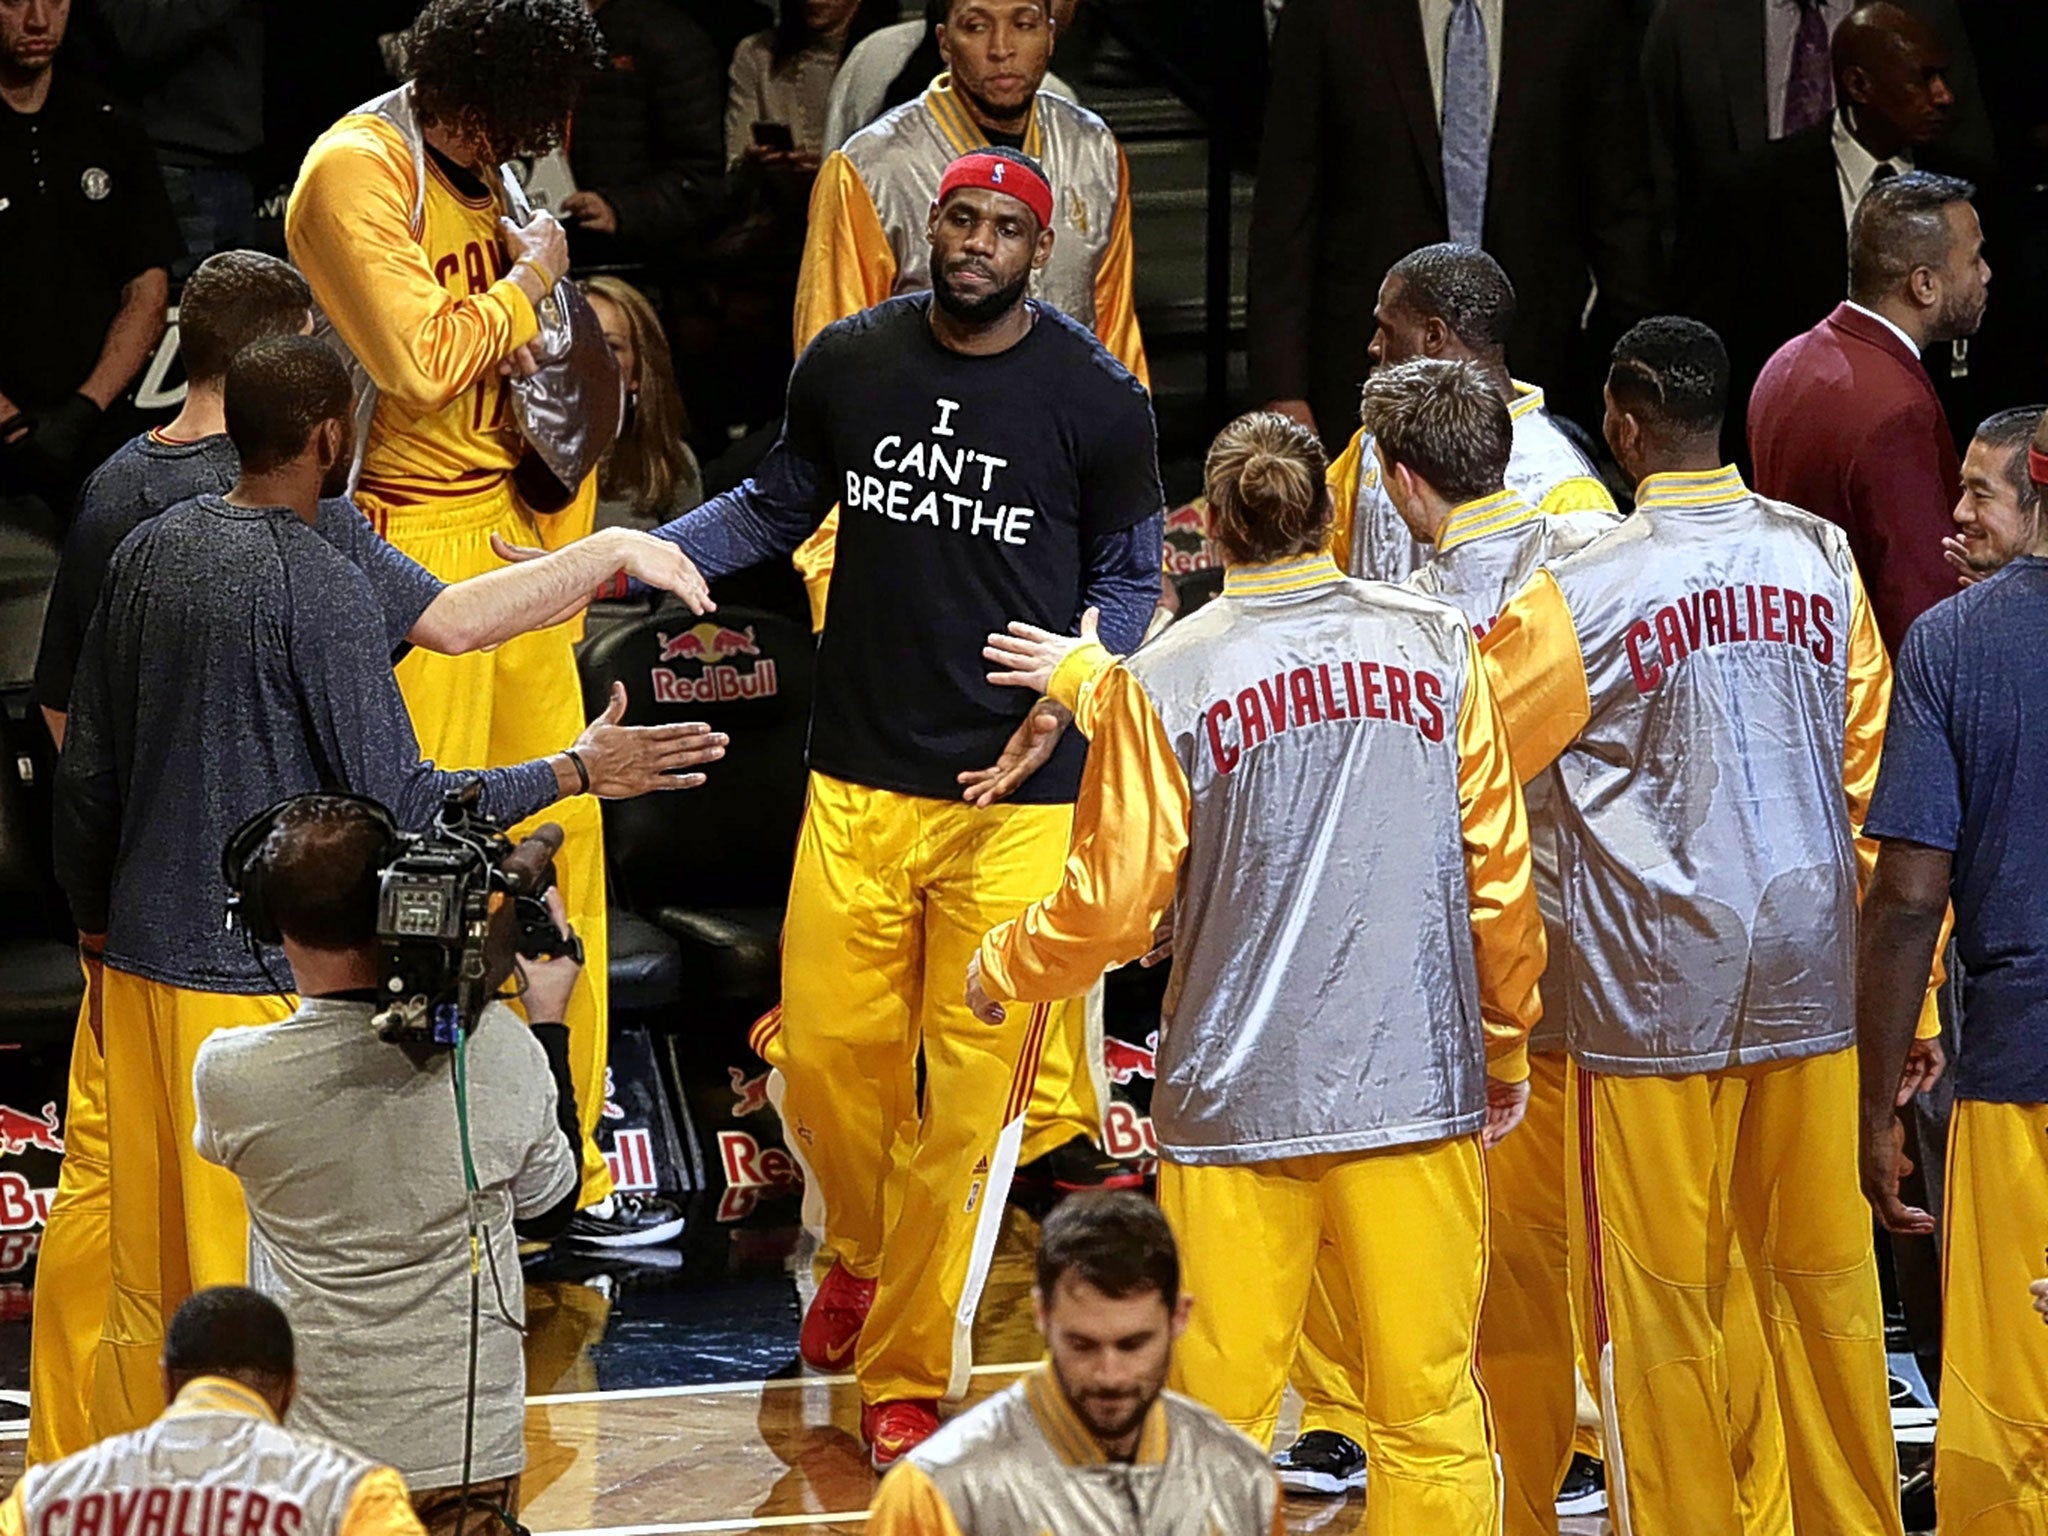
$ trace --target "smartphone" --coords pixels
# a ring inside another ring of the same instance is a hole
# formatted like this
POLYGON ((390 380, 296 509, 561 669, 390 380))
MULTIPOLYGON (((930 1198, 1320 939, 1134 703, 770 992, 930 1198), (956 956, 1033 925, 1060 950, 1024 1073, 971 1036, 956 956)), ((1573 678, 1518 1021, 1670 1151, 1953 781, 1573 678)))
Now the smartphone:
POLYGON ((793 153, 795 148, 792 131, 788 124, 776 122, 756 121, 752 126, 752 139, 754 144, 765 149, 785 153, 793 153))

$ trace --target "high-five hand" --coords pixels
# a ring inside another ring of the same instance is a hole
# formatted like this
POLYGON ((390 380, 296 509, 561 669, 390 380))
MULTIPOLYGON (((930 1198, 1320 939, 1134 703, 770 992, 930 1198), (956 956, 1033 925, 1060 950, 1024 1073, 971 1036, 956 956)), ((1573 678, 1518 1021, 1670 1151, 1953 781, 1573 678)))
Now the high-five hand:
POLYGON ((983 657, 998 669, 987 674, 987 681, 998 686, 1026 687, 1043 694, 1048 690, 1052 673, 1071 651, 1098 640, 1099 611, 1092 607, 1082 615, 1079 637, 1062 636, 1017 620, 1010 623, 1006 632, 989 634, 983 657))
POLYGON ((603 799, 624 799, 651 792, 696 788, 706 781, 704 773, 679 771, 721 760, 729 738, 700 722, 630 728, 622 724, 628 701, 624 683, 615 681, 606 710, 588 725, 574 746, 589 776, 588 792, 603 799))

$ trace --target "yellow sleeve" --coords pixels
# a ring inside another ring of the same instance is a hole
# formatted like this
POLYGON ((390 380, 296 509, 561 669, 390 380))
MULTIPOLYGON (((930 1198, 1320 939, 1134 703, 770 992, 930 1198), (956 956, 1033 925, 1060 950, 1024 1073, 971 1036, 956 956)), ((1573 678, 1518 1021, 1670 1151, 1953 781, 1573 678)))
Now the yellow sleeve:
POLYGON ((927 1474, 911 1462, 899 1461, 882 1479, 870 1509, 866 1526, 867 1536, 963 1536, 960 1528, 945 1500, 927 1474))
POLYGON ((1326 482, 1333 500, 1333 513, 1328 542, 1328 551, 1340 570, 1350 572, 1355 512, 1366 447, 1366 433, 1361 429, 1353 435, 1345 450, 1329 466, 1326 482))
POLYGON ((18 1479, 15 1486, 4 1502, 0 1502, 0 1536, 25 1536, 26 1524, 22 1480, 18 1479))
MULTIPOLYGON (((1892 689, 1892 668, 1859 573, 1851 569, 1852 607, 1848 640, 1848 709, 1845 736, 1844 790, 1855 843, 1859 902, 1867 890, 1877 859, 1877 842, 1862 832, 1876 784, 1892 689)), ((1943 959, 1953 924, 1952 908, 1945 916, 1935 951, 1932 973, 1916 1027, 1916 1039, 1934 1038, 1941 1030, 1936 996, 1946 977, 1943 959)))
POLYGON ((341 1522, 339 1536, 424 1536, 424 1528, 418 1518, 403 1480, 393 1468, 380 1466, 373 1469, 361 1479, 350 1498, 341 1522))
POLYGON ((1619 510, 1604 483, 1594 476, 1575 476, 1557 483, 1542 498, 1538 509, 1548 515, 1562 515, 1581 512, 1601 512, 1617 515, 1619 510))
POLYGON ((288 203, 285 226, 289 254, 311 286, 314 297, 382 393, 415 413, 439 411, 536 335, 539 325, 531 302, 508 275, 482 293, 458 299, 440 286, 411 226, 416 188, 410 156, 391 130, 364 120, 332 131, 310 150, 288 203))
POLYGON ((798 278, 794 312, 794 345, 799 356, 821 329, 885 300, 892 293, 897 273, 896 259, 871 197, 851 159, 836 149, 823 161, 810 198, 806 239, 798 278))
POLYGON ((1517 775, 1525 785, 1556 759, 1591 719, 1589 686, 1576 630, 1562 593, 1550 572, 1540 569, 1510 601, 1479 647, 1494 698, 1506 725, 1517 775))
POLYGON ((1505 1082, 1520 1082, 1528 1076, 1526 1037, 1542 1015, 1539 984, 1547 963, 1546 935, 1535 892, 1529 828, 1520 782, 1516 777, 1505 724, 1474 641, 1470 643, 1468 685, 1458 718, 1459 797, 1474 945, 1490 1076, 1505 1082))
POLYGON ((1119 187, 1108 244, 1096 274, 1094 290, 1096 332, 1104 345, 1149 391, 1149 369, 1135 309, 1133 282, 1134 262, 1128 162, 1120 145, 1118 149, 1119 187))
POLYGON ((1163 725, 1138 682, 1099 644, 1072 652, 1052 677, 1049 695, 1072 709, 1090 744, 1061 888, 987 934, 979 951, 985 988, 992 998, 1019 1001, 1054 1001, 1083 994, 1107 969, 1144 953, 1174 897, 1179 866, 1187 848, 1192 808, 1190 787, 1163 725))

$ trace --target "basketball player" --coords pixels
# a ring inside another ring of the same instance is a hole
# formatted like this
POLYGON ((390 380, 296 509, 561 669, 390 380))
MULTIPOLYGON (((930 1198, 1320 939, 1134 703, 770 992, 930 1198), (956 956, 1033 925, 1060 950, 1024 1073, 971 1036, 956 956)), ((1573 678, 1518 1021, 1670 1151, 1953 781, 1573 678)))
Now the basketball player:
POLYGON ((1739 1469, 1755 1427, 1731 1413, 1725 1325, 1731 1242, 1768 1300, 1762 1321, 1782 1422, 1782 1456, 1795 1529, 1898 1533, 1901 1527, 1875 1256, 1858 1186, 1853 972, 1863 821, 1878 763, 1891 678, 1882 643, 1843 533, 1820 518, 1753 495, 1717 454, 1729 369, 1720 338, 1697 322, 1667 316, 1642 322, 1618 342, 1606 388, 1605 438, 1637 488, 1635 514, 1614 532, 1538 571, 1507 605, 1483 646, 1524 780, 1557 764, 1556 826, 1571 962, 1550 1004, 1563 1012, 1576 1079, 1566 1115, 1581 1178, 1568 1189, 1598 1345, 1611 1513, 1620 1535, 1738 1536, 1746 1524, 1739 1469))
POLYGON ((1077 980, 1144 954, 1170 908, 1176 948, 1152 1111, 1162 1153, 1159 1201, 1175 1229, 1195 1310, 1176 1355, 1174 1385, 1262 1443, 1271 1441, 1321 1239, 1332 1237, 1363 1308, 1364 1412, 1374 1457, 1367 1536, 1492 1536, 1501 1520, 1491 1432, 1473 1364, 1488 1257, 1483 1146, 1514 1130, 1529 1096, 1526 1033, 1537 1016, 1546 942, 1534 893, 1523 800, 1470 626, 1453 605, 1345 577, 1324 551, 1331 505, 1315 434, 1277 413, 1255 413, 1228 426, 1210 450, 1205 487, 1227 563, 1223 596, 1119 664, 1104 648, 1017 623, 988 639, 992 681, 1046 690, 1072 708, 1091 742, 1072 852, 1060 890, 988 933, 967 975, 969 1004, 993 1019, 1000 1000, 1063 997, 1077 980))
MULTIPOLYGON (((1481 1367, 1494 1417, 1504 1482, 1504 1529, 1511 1536, 1556 1536, 1556 1496, 1577 1436, 1577 1349, 1567 1256, 1564 1146, 1566 1059, 1561 1019, 1547 1013, 1530 1038, 1530 1102, 1524 1123, 1487 1158, 1491 1263, 1481 1325, 1481 1367)), ((1613 514, 1589 511, 1546 516, 1504 486, 1518 427, 1493 378, 1478 363, 1420 359, 1375 370, 1365 385, 1361 414, 1382 492, 1430 559, 1406 583, 1413 589, 1456 604, 1479 635, 1539 564, 1584 546, 1618 523, 1613 514)), ((1281 1458, 1283 1480, 1295 1487, 1311 1472, 1338 1473, 1334 1486, 1307 1484, 1312 1491, 1335 1492, 1364 1476, 1358 1311, 1335 1247, 1324 1244, 1295 1378, 1304 1398, 1303 1440, 1281 1458), (1347 1442, 1340 1447, 1308 1439, 1319 1430, 1347 1442), (1342 1457, 1343 1468, 1320 1465, 1317 1454, 1342 1457)), ((1562 985, 1564 945, 1553 819, 1554 773, 1546 772, 1526 787, 1535 888, 1548 939, 1547 995, 1562 985)))
MULTIPOLYGON (((1505 355, 1505 339, 1515 316, 1515 294, 1508 277, 1493 257, 1475 247, 1446 242, 1418 248, 1391 267, 1379 291, 1369 357, 1377 368, 1421 358, 1440 358, 1479 364, 1508 404, 1514 425, 1513 448, 1504 482, 1523 502, 1548 515, 1585 511, 1615 515, 1615 504, 1590 462, 1548 415, 1543 389, 1513 379, 1505 355)), ((1336 499, 1332 554, 1353 575, 1400 582, 1431 558, 1431 552, 1412 535, 1386 491, 1367 430, 1361 429, 1331 467, 1331 486, 1336 499)))
POLYGON ((346 789, 381 801, 406 828, 426 827, 449 793, 480 780, 483 814, 501 826, 582 794, 627 796, 702 782, 669 772, 721 756, 721 742, 700 725, 625 729, 623 688, 600 718, 545 757, 475 774, 446 772, 423 760, 392 674, 386 622, 364 574, 314 531, 321 499, 347 478, 354 398, 344 364, 317 339, 289 335, 246 346, 228 367, 223 410, 242 470, 228 496, 200 496, 145 522, 115 553, 80 661, 56 781, 55 864, 87 951, 106 1064, 112 1280, 92 1386, 94 1435, 138 1429, 162 1408, 157 1370, 166 1315, 194 1289, 244 1280, 248 1255, 246 1215, 232 1176, 201 1161, 193 1145, 192 1061, 214 1030, 277 1020, 290 1011, 276 959, 224 929, 220 853, 232 828, 267 804, 320 787, 346 789))
MULTIPOLYGON (((311 297, 303 279, 287 262, 239 249, 210 256, 187 279, 180 296, 179 350, 189 378, 186 401, 174 421, 130 440, 92 475, 80 497, 49 601, 35 675, 35 696, 61 747, 73 676, 109 562, 118 545, 147 518, 198 495, 226 493, 239 475, 239 460, 225 429, 224 384, 229 361, 247 344, 309 329, 311 297)), ((102 1056, 89 1010, 96 991, 82 1008, 72 1051, 62 1171, 38 1252, 39 1298, 32 1320, 29 1463, 51 1460, 87 1445, 93 1369, 106 1306, 108 1254, 106 1089, 102 1056)), ((672 546, 621 528, 548 556, 447 587, 376 535, 348 501, 323 500, 314 528, 368 577, 394 657, 413 644, 445 653, 481 649, 560 618, 565 602, 578 603, 615 571, 631 566, 643 581, 703 596, 701 580, 672 546)))
MULTIPOLYGON (((825 326, 897 295, 932 287, 925 227, 941 178, 956 157, 990 146, 1019 150, 1039 163, 1059 195, 1050 226, 1056 233, 1049 261, 1031 277, 1031 294, 1089 328, 1142 385, 1150 380, 1135 312, 1128 166, 1113 135, 1100 117, 1042 89, 1057 31, 1043 0, 952 0, 936 38, 948 69, 923 95, 888 112, 826 157, 814 186, 795 311, 795 346, 800 353, 825 326)), ((1027 1115, 1023 1160, 1049 1181, 1067 1187, 1138 1180, 1097 1148, 1103 1104, 1082 1000, 1056 1004, 1027 1115)), ((838 519, 835 511, 796 555, 811 599, 814 628, 823 625, 838 519)), ((987 804, 1008 779, 989 774, 966 786, 969 797, 987 804)), ((1030 762, 1039 743, 1027 734, 1016 743, 1030 762)))
MULTIPOLYGON (((509 375, 530 369, 537 304, 567 269, 567 240, 553 217, 541 212, 520 228, 501 218, 500 162, 557 145, 581 85, 603 58, 600 37, 583 0, 429 0, 406 36, 411 83, 341 119, 309 149, 286 212, 286 242, 322 310, 379 391, 354 498, 381 534, 444 582, 495 569, 494 537, 517 547, 552 546, 588 527, 593 487, 551 518, 532 509, 513 482, 525 453, 509 407, 509 375)), ((416 652, 399 664, 399 680, 426 755, 448 768, 494 766, 525 760, 565 737, 583 711, 573 652, 575 622, 514 638, 492 651, 452 657, 416 652)), ((568 1017, 577 1095, 585 1127, 583 1211, 571 1232, 615 1246, 663 1240, 681 1228, 675 1209, 644 1197, 611 1197, 611 1178, 589 1135, 602 1109, 607 1039, 606 907, 598 808, 586 799, 561 807, 560 885, 589 960, 568 1017)))
POLYGON ((885 1466, 937 1428, 936 1404, 965 1390, 970 1326, 1022 1135, 1022 1112, 1047 1029, 1047 1009, 1015 1008, 990 1029, 961 1006, 956 979, 987 926, 1058 884, 1084 748, 1054 710, 1043 762, 1004 797, 962 800, 959 781, 995 759, 1035 705, 987 684, 974 662, 980 636, 1020 604, 1047 627, 1071 630, 1084 607, 1100 606, 1117 645, 1140 640, 1157 592, 1161 519, 1154 430, 1146 390, 1089 332, 1025 291, 1053 255, 1055 190, 1023 155, 982 150, 948 168, 926 223, 934 292, 901 296, 822 331, 795 368, 781 437, 753 481, 662 528, 709 578, 792 550, 843 499, 835 593, 820 642, 809 795, 784 930, 781 1020, 757 1032, 757 1047, 784 1078, 783 1122, 824 1206, 824 1238, 834 1258, 803 1323, 802 1355, 814 1365, 854 1364, 875 1464, 885 1466))

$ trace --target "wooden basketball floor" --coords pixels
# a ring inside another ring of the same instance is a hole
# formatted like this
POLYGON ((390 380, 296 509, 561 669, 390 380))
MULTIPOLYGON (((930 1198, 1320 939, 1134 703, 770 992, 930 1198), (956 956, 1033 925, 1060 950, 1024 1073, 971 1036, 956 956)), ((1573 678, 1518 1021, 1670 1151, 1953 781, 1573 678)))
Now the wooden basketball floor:
MULTIPOLYGON (((622 1265, 539 1265, 529 1275, 527 1466, 522 1519, 536 1536, 595 1532, 602 1536, 692 1536, 699 1532, 860 1531, 875 1482, 858 1435, 859 1399, 850 1377, 808 1375, 795 1363, 795 1328, 811 1285, 793 1229, 755 1225, 720 1228, 713 1212, 699 1208, 679 1266, 622 1265)), ((1039 1347, 1029 1302, 1036 1222, 1014 1207, 1007 1220, 975 1330, 974 1401, 1001 1389, 1038 1361, 1039 1347)), ((1363 1528, 1364 1497, 1290 1500, 1289 1530, 1340 1536, 1363 1528)), ((22 1463, 19 1425, 0 1423, 0 1488, 10 1486, 22 1463)), ((0 1350, 0 1387, 19 1390, 25 1337, 0 1350)), ((1595 1536, 1607 1528, 1599 1521, 1565 1521, 1568 1536, 1595 1536)))

